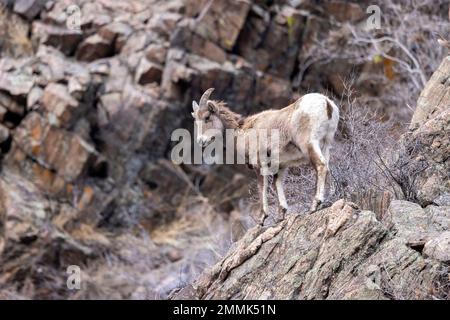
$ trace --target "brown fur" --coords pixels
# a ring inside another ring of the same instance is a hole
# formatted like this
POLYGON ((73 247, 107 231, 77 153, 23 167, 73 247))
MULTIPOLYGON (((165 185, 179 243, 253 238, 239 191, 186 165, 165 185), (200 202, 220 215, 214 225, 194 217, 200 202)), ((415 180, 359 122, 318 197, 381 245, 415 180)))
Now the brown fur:
POLYGON ((222 121, 226 129, 235 129, 239 127, 242 119, 242 116, 234 112, 230 109, 227 106, 225 102, 221 101, 213 101, 216 107, 216 114, 222 121))

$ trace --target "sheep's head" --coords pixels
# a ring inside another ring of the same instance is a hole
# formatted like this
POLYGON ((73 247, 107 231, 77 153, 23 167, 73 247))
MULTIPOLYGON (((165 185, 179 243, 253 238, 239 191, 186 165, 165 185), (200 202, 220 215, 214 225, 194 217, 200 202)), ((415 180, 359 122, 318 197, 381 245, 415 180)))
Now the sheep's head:
POLYGON ((209 144, 213 139, 215 137, 223 132, 224 126, 221 120, 218 115, 218 107, 216 102, 212 100, 209 100, 210 96, 214 90, 214 88, 210 88, 203 94, 198 104, 197 104, 196 100, 192 102, 193 108, 192 116, 194 117, 195 125, 197 136, 197 141, 200 145, 205 146, 209 144))

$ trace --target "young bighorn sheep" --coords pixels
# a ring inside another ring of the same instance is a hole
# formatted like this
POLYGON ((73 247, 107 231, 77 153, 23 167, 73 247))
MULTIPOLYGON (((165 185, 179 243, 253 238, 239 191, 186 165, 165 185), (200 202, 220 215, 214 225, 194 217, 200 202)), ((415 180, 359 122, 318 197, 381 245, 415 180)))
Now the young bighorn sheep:
MULTIPOLYGON (((322 94, 314 93, 306 94, 290 105, 279 110, 267 110, 251 116, 244 117, 230 110, 225 103, 209 99, 214 89, 210 88, 202 96, 198 104, 193 100, 193 114, 197 131, 197 142, 204 146, 208 145, 213 139, 217 133, 223 134, 226 129, 234 129, 234 138, 238 138, 247 135, 250 130, 255 129, 277 130, 279 139, 277 161, 278 172, 273 174, 278 200, 279 219, 283 219, 288 207, 282 184, 285 175, 289 167, 311 163, 316 172, 316 184, 315 195, 310 212, 315 212, 324 201, 325 185, 328 169, 330 150, 338 124, 339 116, 338 107, 328 98, 322 94)), ((268 174, 261 171, 263 164, 259 162, 256 166, 258 178, 258 185, 262 202, 262 217, 260 222, 261 226, 268 215, 268 174)), ((248 159, 248 148, 236 147, 236 153, 248 159)))

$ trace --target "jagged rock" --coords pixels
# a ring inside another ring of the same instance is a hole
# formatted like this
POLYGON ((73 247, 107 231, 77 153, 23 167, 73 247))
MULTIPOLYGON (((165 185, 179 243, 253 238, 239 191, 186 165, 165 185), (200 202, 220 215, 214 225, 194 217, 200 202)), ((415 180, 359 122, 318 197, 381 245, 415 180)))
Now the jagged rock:
POLYGON ((58 290, 53 290, 50 294, 46 292, 49 286, 56 288, 66 288, 66 270, 69 265, 80 265, 96 256, 109 245, 107 238, 93 229, 81 223, 76 223, 76 211, 71 206, 63 205, 58 207, 59 211, 55 212, 56 203, 50 200, 42 194, 38 187, 22 176, 9 170, 3 170, 0 179, 0 195, 2 202, 0 209, 0 224, 4 229, 0 228, 0 271, 2 275, 0 286, 10 285, 17 281, 23 281, 28 284, 25 292, 30 298, 44 294, 55 298, 59 296, 58 290), (41 280, 44 273, 48 282, 41 280))
POLYGON ((188 26, 182 26, 176 30, 171 40, 171 47, 177 47, 184 48, 190 52, 219 63, 224 63, 227 57, 225 51, 219 46, 212 41, 208 40, 192 31, 192 29, 188 26))
POLYGON ((39 62, 34 65, 33 71, 40 76, 36 76, 36 81, 41 87, 45 87, 48 84, 53 82, 64 83, 70 82, 70 78, 74 77, 79 84, 86 90, 91 80, 89 72, 85 65, 79 62, 71 60, 67 60, 65 56, 59 51, 52 47, 42 45, 38 47, 37 57, 39 58, 39 62))
POLYGON ((160 83, 163 69, 162 66, 155 63, 149 61, 145 58, 142 58, 137 68, 135 78, 137 83, 143 85, 151 83, 160 83))
POLYGON ((237 52, 255 66, 259 70, 270 73, 276 76, 284 78, 288 78, 292 75, 292 71, 298 55, 300 35, 305 23, 305 18, 301 15, 299 11, 291 9, 286 11, 286 9, 278 13, 271 21, 269 17, 261 16, 253 12, 249 16, 240 36, 237 45, 237 52))
MULTIPOLYGON (((11 155, 11 160, 19 156, 22 151, 26 156, 38 162, 43 168, 35 167, 35 163, 29 163, 33 172, 38 174, 44 184, 46 178, 52 178, 52 174, 45 173, 45 169, 50 169, 66 181, 74 181, 86 168, 96 155, 95 149, 85 141, 75 134, 54 127, 45 119, 33 111, 33 113, 28 114, 17 129, 13 139, 18 148, 15 150, 19 154, 11 155), (41 172, 43 176, 39 175, 41 172)), ((27 163, 26 162, 18 164, 26 169, 27 163)), ((53 181, 49 181, 50 186, 53 181)))
POLYGON ((196 22, 195 26, 195 30, 198 34, 222 47, 224 50, 230 50, 234 47, 235 43, 244 24, 250 8, 250 3, 247 1, 240 1, 225 0, 223 1, 215 1, 211 3, 207 9, 196 22))
POLYGON ((78 60, 90 62, 98 59, 110 56, 114 53, 113 43, 111 42, 115 39, 106 39, 97 34, 91 36, 86 39, 80 44, 76 53, 76 56, 78 60))
POLYGON ((173 298, 228 299, 384 299, 395 297, 400 298, 426 298, 439 275, 437 262, 424 259, 420 254, 396 239, 387 238, 388 229, 376 219, 373 212, 358 210, 354 204, 340 200, 329 208, 306 216, 290 216, 284 221, 272 227, 264 227, 257 226, 249 230, 221 261, 199 278, 197 282, 175 294, 173 298))
POLYGON ((107 25, 106 25, 99 30, 98 33, 101 38, 105 39, 111 43, 114 43, 114 52, 120 52, 123 47, 128 36, 133 33, 133 28, 127 24, 122 22, 113 22, 107 25))
POLYGON ((430 240, 424 245, 423 254, 428 257, 432 258, 445 263, 450 263, 450 231, 445 231, 436 237, 430 240))
POLYGON ((154 32, 158 33, 162 37, 167 40, 172 34, 172 30, 175 29, 178 22, 182 17, 180 14, 171 12, 161 12, 161 13, 154 15, 147 24, 150 29, 154 32))
POLYGON ((417 102, 417 104, 410 126, 411 129, 417 129, 428 120, 439 116, 443 111, 447 110, 450 103, 450 56, 447 56, 442 62, 436 71, 435 71, 423 90, 417 102))
POLYGON ((82 35, 81 31, 75 29, 71 29, 50 25, 38 21, 34 21, 32 26, 33 30, 33 37, 37 37, 41 43, 57 48, 61 51, 66 55, 72 55, 75 51, 78 45, 82 39, 82 35))
POLYGON ((198 15, 205 7, 208 1, 209 0, 187 0, 186 2, 185 0, 184 6, 185 14, 190 17, 193 17, 198 15))
POLYGON ((387 213, 386 220, 392 222, 395 230, 397 231, 397 236, 404 239, 408 245, 415 247, 422 247, 426 242, 435 237, 444 231, 450 229, 450 210, 443 207, 429 206, 424 209, 418 204, 406 201, 394 200, 391 203, 387 213))
POLYGON ((46 2, 49 0, 16 0, 14 3, 13 11, 17 13, 24 16, 28 19, 30 20, 36 17, 44 7, 46 2))
POLYGON ((420 96, 410 129, 412 130, 403 136, 400 143, 401 148, 398 153, 398 157, 394 167, 397 171, 402 189, 406 196, 414 199, 423 206, 431 204, 446 206, 450 206, 450 163, 449 159, 450 149, 450 108, 450 89, 448 79, 450 75, 450 57, 446 57, 429 81, 420 96))
POLYGON ((155 34, 142 31, 139 31, 132 33, 127 39, 122 47, 121 52, 123 54, 128 55, 135 52, 145 49, 148 44, 153 40, 157 40, 157 36, 155 36, 155 34))
POLYGON ((81 17, 82 15, 81 24, 81 29, 90 28, 96 30, 112 22, 114 17, 111 17, 111 13, 104 7, 102 3, 89 1, 84 3, 81 9, 81 17))
POLYGON ((237 68, 229 63, 221 64, 199 56, 187 53, 178 49, 171 49, 168 54, 162 80, 162 87, 164 94, 168 97, 182 101, 187 100, 191 100, 195 97, 201 95, 205 88, 213 87, 216 89, 215 93, 218 97, 227 96, 227 101, 233 109, 238 112, 250 112, 258 110, 263 106, 279 107, 285 105, 289 102, 291 95, 291 87, 289 81, 268 75, 255 72, 246 68, 237 68), (189 82, 191 90, 187 92, 188 98, 181 96, 186 93, 185 87, 189 82), (259 94, 252 94, 257 91, 259 94))
POLYGON ((48 118, 53 126, 57 126, 66 127, 74 123, 76 113, 79 113, 78 107, 80 103, 70 95, 67 87, 61 84, 51 83, 44 90, 41 100, 42 104, 49 114, 48 113, 48 118))
POLYGON ((168 50, 167 46, 164 44, 150 44, 145 50, 145 56, 149 61, 160 64, 160 65, 164 65, 166 57, 168 50))
POLYGON ((33 77, 23 73, 10 73, 2 72, 0 75, 0 89, 7 92, 13 96, 26 96, 30 91, 34 84, 34 79, 33 77))

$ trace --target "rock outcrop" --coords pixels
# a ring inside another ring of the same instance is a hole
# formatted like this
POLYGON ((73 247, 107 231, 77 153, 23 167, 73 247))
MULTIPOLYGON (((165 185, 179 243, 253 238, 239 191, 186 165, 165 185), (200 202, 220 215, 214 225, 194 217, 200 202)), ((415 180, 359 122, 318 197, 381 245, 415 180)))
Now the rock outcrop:
MULTIPOLYGON (((449 251, 448 242, 440 251, 424 250, 415 241, 436 237, 444 238, 446 234, 441 230, 449 230, 448 210, 431 212, 423 211, 423 216, 415 216, 407 206, 415 206, 411 203, 393 201, 388 217, 394 221, 393 225, 378 221, 373 212, 358 209, 355 204, 340 200, 327 209, 305 216, 291 215, 283 222, 271 227, 253 227, 238 241, 224 258, 192 285, 184 288, 173 296, 178 299, 188 298, 205 299, 420 299, 446 297, 450 283, 448 267, 441 258, 443 253, 449 251), (418 223, 422 223, 423 229, 414 228, 418 223), (425 223, 432 216, 437 220, 425 223), (430 256, 427 251, 435 253, 430 256), (398 209, 406 207, 403 211, 398 209)), ((434 238, 425 243, 430 247, 440 239, 434 238)))
POLYGON ((410 128, 410 132, 404 135, 400 143, 402 150, 399 154, 396 167, 397 177, 406 196, 416 201, 423 206, 431 204, 441 206, 450 206, 450 93, 450 55, 441 64, 429 81, 419 98, 410 128))

